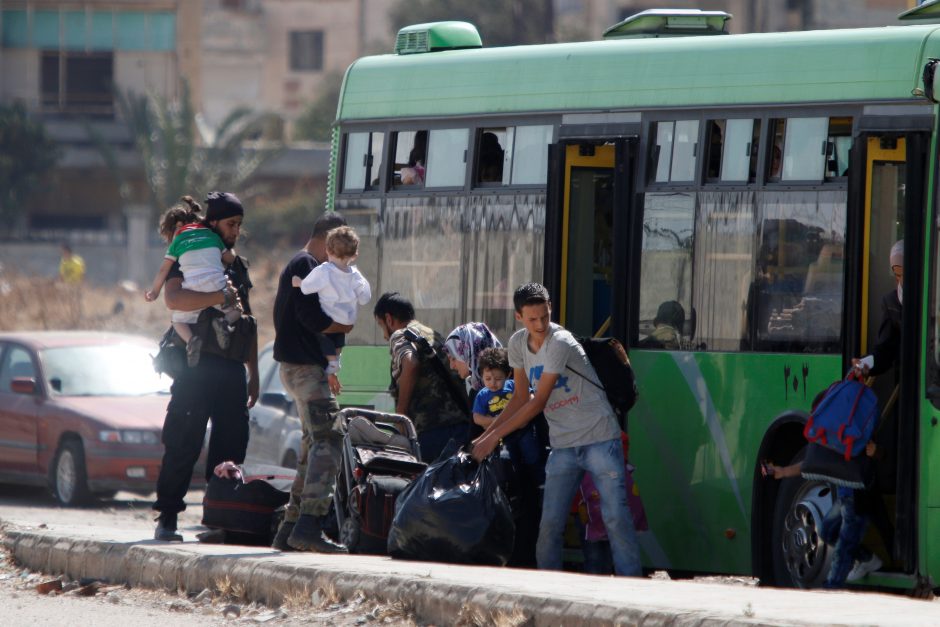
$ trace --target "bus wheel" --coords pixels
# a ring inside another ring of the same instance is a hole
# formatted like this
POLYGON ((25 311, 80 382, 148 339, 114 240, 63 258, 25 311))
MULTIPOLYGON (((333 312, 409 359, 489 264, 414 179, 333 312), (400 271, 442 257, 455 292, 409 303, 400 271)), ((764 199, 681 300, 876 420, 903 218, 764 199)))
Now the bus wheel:
POLYGON ((782 480, 776 501, 773 521, 772 540, 774 580, 778 587, 818 588, 822 586, 828 573, 834 550, 822 539, 822 522, 835 502, 835 491, 830 484, 820 481, 795 477, 782 480))

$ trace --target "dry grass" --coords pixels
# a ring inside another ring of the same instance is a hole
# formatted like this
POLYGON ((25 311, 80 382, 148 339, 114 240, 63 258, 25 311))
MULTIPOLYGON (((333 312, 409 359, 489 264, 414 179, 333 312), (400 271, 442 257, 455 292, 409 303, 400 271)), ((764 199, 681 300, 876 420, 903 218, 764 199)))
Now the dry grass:
POLYGON ((372 619, 384 623, 392 623, 398 625, 408 626, 416 624, 414 604, 408 601, 400 600, 386 604, 377 604, 369 614, 372 619))
POLYGON ((507 612, 500 610, 490 612, 465 604, 461 608, 455 622, 455 627, 523 627, 533 624, 531 617, 527 616, 525 612, 518 610, 507 612))
POLYGON ((246 600, 246 589, 244 585, 233 581, 227 576, 215 581, 214 587, 219 598, 232 602, 242 602, 246 600))
POLYGON ((307 585, 304 585, 303 590, 292 589, 282 598, 281 607, 292 614, 299 613, 310 608, 313 603, 313 597, 307 585))
MULTIPOLYGON (((138 334, 158 339, 169 325, 170 313, 160 300, 150 304, 143 299, 143 288, 130 283, 102 286, 87 283, 80 286, 69 286, 51 278, 22 275, 5 270, 0 276, 0 331, 33 330, 101 330, 138 334)), ((254 314, 259 321, 259 347, 273 339, 272 312, 281 260, 269 257, 262 257, 252 261, 250 272, 254 287, 251 292, 251 303, 254 314)))
POLYGON ((337 590, 334 585, 331 583, 325 587, 317 588, 317 598, 320 600, 315 609, 323 609, 341 603, 343 599, 341 594, 337 590))

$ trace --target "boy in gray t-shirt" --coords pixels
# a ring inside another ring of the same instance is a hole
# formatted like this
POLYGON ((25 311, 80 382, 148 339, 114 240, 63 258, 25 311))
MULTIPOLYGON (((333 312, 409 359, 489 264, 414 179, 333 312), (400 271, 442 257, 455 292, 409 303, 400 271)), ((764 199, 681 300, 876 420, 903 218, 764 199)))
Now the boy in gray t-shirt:
POLYGON ((509 342, 509 361, 514 370, 515 385, 519 390, 531 386, 535 391, 534 396, 515 394, 502 413, 483 435, 475 440, 472 455, 479 461, 491 453, 502 438, 526 424, 542 411, 547 419, 552 450, 547 461, 543 507, 537 546, 537 562, 540 569, 560 569, 562 564, 563 533, 571 503, 585 472, 591 472, 601 498, 601 511, 610 541, 615 570, 618 575, 637 576, 642 573, 635 531, 627 500, 623 454, 618 424, 594 370, 577 340, 564 328, 550 321, 551 305, 547 290, 539 283, 527 283, 514 292, 515 318, 525 327, 513 335, 509 342))

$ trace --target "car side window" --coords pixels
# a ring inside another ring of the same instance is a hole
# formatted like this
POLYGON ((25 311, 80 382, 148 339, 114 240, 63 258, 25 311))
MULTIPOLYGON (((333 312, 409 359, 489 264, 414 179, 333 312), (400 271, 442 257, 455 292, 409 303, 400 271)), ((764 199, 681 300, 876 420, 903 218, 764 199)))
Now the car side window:
POLYGON ((263 391, 267 393, 279 393, 289 397, 286 390, 283 385, 280 375, 279 366, 275 361, 275 366, 271 377, 266 387, 263 391))
POLYGON ((3 361, 0 365, 0 391, 7 393, 11 391, 11 383, 14 378, 36 378, 36 371, 31 357, 28 351, 20 347, 14 346, 9 348, 3 357, 3 361))
POLYGON ((276 363, 273 356, 273 350, 262 351, 258 359, 259 383, 262 391, 266 391, 267 385, 272 373, 276 371, 275 367, 276 363))

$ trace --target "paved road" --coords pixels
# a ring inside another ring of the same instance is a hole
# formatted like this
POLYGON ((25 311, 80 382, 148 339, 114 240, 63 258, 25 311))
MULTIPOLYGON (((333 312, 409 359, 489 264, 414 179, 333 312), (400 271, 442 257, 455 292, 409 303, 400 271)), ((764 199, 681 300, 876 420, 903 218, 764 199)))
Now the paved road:
MULTIPOLYGON (((211 590, 199 595, 105 585, 88 597, 80 596, 78 583, 62 577, 63 593, 39 594, 37 585, 59 578, 25 570, 14 563, 0 546, 0 605, 3 609, 0 625, 40 625, 44 627, 73 627, 77 625, 92 625, 96 627, 123 627, 130 626, 179 627, 265 624, 279 627, 378 624, 413 625, 408 613, 395 605, 377 603, 361 597, 343 601, 333 598, 297 595, 276 609, 246 602, 237 596, 238 590, 211 590)), ((153 530, 152 495, 144 496, 123 492, 117 494, 116 498, 78 509, 62 508, 44 491, 34 488, 0 485, 0 518, 6 524, 19 528, 35 528, 67 524, 73 528, 120 528, 138 533, 142 539, 150 538, 153 530)), ((188 541, 205 528, 200 526, 202 491, 193 491, 186 497, 187 509, 180 518, 180 527, 188 541)))
MULTIPOLYGON (((268 623, 278 625, 309 624, 359 625, 375 621, 408 624, 414 615, 425 621, 451 624, 457 616, 466 624, 500 623, 515 624, 529 617, 535 625, 639 623, 698 626, 811 625, 940 625, 940 603, 916 601, 893 595, 763 589, 732 578, 695 582, 678 582, 592 576, 394 560, 384 557, 281 553, 267 548, 207 545, 192 541, 199 528, 201 493, 191 493, 181 527, 187 543, 171 545, 150 541, 153 525, 150 498, 123 494, 97 508, 63 509, 35 489, 0 487, 0 517, 7 526, 0 539, 25 564, 79 577, 93 576, 143 587, 162 587, 169 581, 186 592, 173 595, 111 587, 88 599, 72 599, 74 591, 60 597, 39 599, 35 587, 43 578, 9 564, 0 573, 0 607, 4 608, 2 624, 56 624, 35 618, 72 613, 58 603, 106 603, 146 613, 126 617, 138 624, 172 625, 177 614, 185 614, 192 624, 233 624, 268 623), (237 608, 239 618, 222 617, 229 605, 237 608), (7 623, 8 606, 24 613, 7 623), (268 608, 249 604, 249 600, 273 602, 268 608), (483 615, 482 623, 463 612, 483 615)), ((102 605, 76 605, 76 612, 102 611, 102 605)))
MULTIPOLYGON (((127 492, 120 492, 111 500, 100 501, 83 508, 63 508, 42 488, 0 485, 0 520, 28 526, 44 523, 53 524, 61 523, 82 526, 112 526, 139 529, 143 538, 152 537, 155 514, 151 509, 154 494, 143 496, 127 492)), ((180 526, 185 534, 205 530, 199 526, 202 514, 203 491, 191 491, 186 498, 187 510, 180 515, 180 526)))

